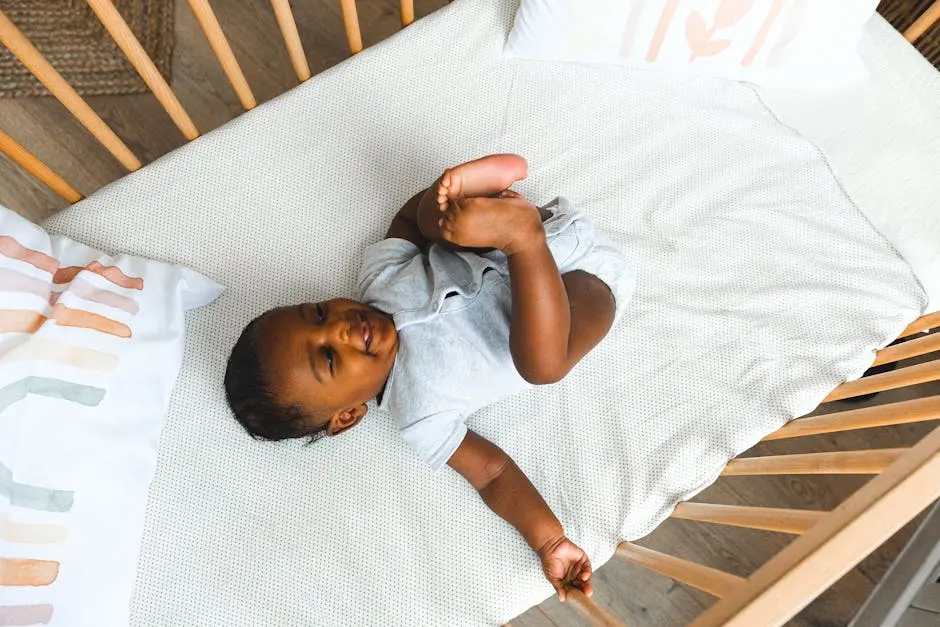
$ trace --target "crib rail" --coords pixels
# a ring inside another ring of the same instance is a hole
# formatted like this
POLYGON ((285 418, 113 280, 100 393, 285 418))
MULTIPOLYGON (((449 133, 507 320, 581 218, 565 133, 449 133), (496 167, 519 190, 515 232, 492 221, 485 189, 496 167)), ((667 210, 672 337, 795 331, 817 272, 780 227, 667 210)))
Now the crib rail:
MULTIPOLYGON (((940 493, 940 426, 912 447, 739 458, 727 463, 723 476, 846 474, 874 475, 868 483, 831 512, 721 505, 705 503, 681 503, 674 509, 673 518, 787 533, 798 536, 791 544, 746 579, 631 544, 622 544, 616 554, 629 561, 721 599, 692 623, 693 627, 737 626, 742 627, 782 625, 938 497, 940 493)), ((794 420, 763 440, 767 441, 936 420, 940 419, 940 395, 794 420)), ((940 334, 931 334, 896 344, 880 351, 875 363, 884 364, 927 355, 929 361, 887 373, 875 374, 838 387, 827 401, 939 380, 935 373, 940 370, 940 334)), ((940 325, 940 315, 932 314, 916 320, 900 335, 904 339, 940 325)))
MULTIPOLYGON (((62 77, 6 15, 0 9, 0 43, 9 49, 19 60, 128 171, 139 169, 143 164, 121 139, 62 77)), ((188 141, 197 138, 200 134, 188 113, 111 0, 85 0, 89 6, 182 134, 188 141)), ((256 99, 212 8, 209 0, 187 0, 242 107, 248 111, 257 105, 256 99)), ((82 199, 82 194, 5 132, 0 143, 0 151, 70 203, 82 199)), ((311 73, 290 4, 290 0, 271 0, 271 5, 295 73, 301 82, 310 78, 311 73)), ((356 0, 339 0, 350 53, 355 54, 364 49, 356 0)), ((403 28, 415 21, 414 0, 400 0, 401 24, 403 28)))
POLYGON ((914 42, 930 29, 940 18, 940 0, 936 0, 903 34, 909 42, 914 42))

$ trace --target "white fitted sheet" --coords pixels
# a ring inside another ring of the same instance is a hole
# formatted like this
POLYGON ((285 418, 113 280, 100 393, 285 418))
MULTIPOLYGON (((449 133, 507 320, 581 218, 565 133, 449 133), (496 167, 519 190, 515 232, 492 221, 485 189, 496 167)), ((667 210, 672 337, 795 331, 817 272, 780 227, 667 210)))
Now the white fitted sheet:
POLYGON ((924 310, 925 297, 908 266, 849 202, 818 149, 774 119, 751 88, 730 82, 661 76, 628 69, 501 60, 501 48, 515 8, 513 0, 460 0, 401 33, 97 193, 47 223, 50 228, 98 246, 172 260, 205 272, 230 288, 215 304, 188 315, 187 353, 163 434, 141 553, 133 612, 138 625, 469 625, 501 623, 551 594, 534 557, 513 530, 486 508, 472 489, 449 469, 433 474, 397 438, 390 417, 377 412, 346 435, 312 445, 255 443, 242 433, 225 406, 221 384, 227 352, 245 322, 271 306, 353 292, 361 248, 380 237, 398 206, 447 165, 490 152, 513 150, 529 157, 531 177, 518 188, 539 203, 564 193, 622 245, 639 275, 637 293, 624 319, 563 383, 524 393, 477 414, 469 425, 502 446, 529 475, 566 527, 600 567, 619 541, 646 535, 682 500, 712 483, 726 461, 793 417, 810 411, 833 386, 864 371, 877 350, 924 310))
POLYGON ((761 96, 778 118, 815 143, 824 152, 843 187, 876 228, 886 236, 913 268, 929 297, 928 311, 940 310, 940 74, 880 16, 875 16, 869 23, 860 45, 860 52, 871 75, 869 80, 833 93, 815 94, 773 89, 761 89, 761 96))

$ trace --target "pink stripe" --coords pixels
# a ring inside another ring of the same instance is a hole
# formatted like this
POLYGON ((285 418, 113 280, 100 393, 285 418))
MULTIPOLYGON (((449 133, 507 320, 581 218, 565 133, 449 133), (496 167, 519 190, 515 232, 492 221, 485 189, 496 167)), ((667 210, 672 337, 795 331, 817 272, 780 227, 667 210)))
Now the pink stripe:
POLYGON ((82 299, 122 310, 132 315, 136 315, 139 310, 139 304, 132 298, 97 287, 79 277, 72 281, 67 291, 69 294, 73 294, 82 299))
POLYGON ((22 246, 17 240, 10 236, 2 235, 0 238, 0 254, 10 258, 25 262, 39 269, 53 274, 59 266, 59 262, 52 257, 44 253, 22 246))
POLYGON ((741 67, 746 67, 752 63, 762 48, 773 25, 782 10, 785 0, 775 0, 766 18, 759 29, 751 46, 744 57, 741 62, 741 67))
POLYGON ((644 8, 645 0, 634 0, 625 28, 622 40, 620 52, 620 57, 629 57, 631 51, 633 46, 640 19, 644 8))
POLYGON ((662 45, 666 37, 672 20, 678 8, 678 0, 667 0, 666 4, 663 9, 655 34, 646 57, 647 61, 652 62, 657 59, 662 45))
POLYGON ((0 626, 21 626, 41 624, 48 624, 52 617, 54 609, 52 605, 48 604, 43 604, 39 605, 0 606, 0 626))
POLYGON ((5 268, 0 268, 0 291, 7 292, 23 292, 35 295, 45 300, 49 298, 51 290, 50 286, 47 282, 37 278, 29 276, 16 270, 5 268))

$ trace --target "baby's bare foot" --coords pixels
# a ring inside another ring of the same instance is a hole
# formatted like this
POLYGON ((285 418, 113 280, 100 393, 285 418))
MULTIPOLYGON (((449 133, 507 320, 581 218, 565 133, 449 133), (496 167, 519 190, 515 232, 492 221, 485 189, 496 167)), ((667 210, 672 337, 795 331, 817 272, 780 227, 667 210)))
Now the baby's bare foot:
POLYGON ((521 156, 509 154, 499 154, 488 156, 446 169, 438 181, 437 197, 441 212, 445 211, 450 203, 462 197, 489 196, 507 189, 514 183, 526 177, 527 173, 527 163, 521 156))
POLYGON ((496 248, 511 254, 544 233, 538 208, 533 204, 523 199, 474 197, 475 198, 461 198, 448 204, 440 221, 441 233, 445 240, 457 246, 467 248, 496 248))

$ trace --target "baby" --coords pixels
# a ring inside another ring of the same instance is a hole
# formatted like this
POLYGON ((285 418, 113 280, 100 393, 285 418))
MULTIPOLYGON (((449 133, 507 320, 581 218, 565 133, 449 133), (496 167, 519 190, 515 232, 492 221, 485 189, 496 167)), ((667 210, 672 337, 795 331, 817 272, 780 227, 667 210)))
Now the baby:
POLYGON ((562 198, 541 209, 508 188, 527 175, 527 161, 516 155, 492 155, 446 170, 433 186, 410 199, 395 216, 384 240, 365 249, 359 284, 361 302, 343 299, 276 308, 249 323, 231 352, 225 379, 227 398, 236 418, 252 436, 260 439, 335 436, 356 425, 365 416, 370 399, 393 415, 406 442, 435 470, 447 464, 474 486, 486 504, 519 531, 540 558, 545 575, 564 601, 568 587, 591 594, 591 566, 587 555, 566 537, 561 524, 521 470, 499 447, 465 427, 472 412, 529 386, 559 381, 604 337, 632 294, 634 277, 623 255, 562 198))

